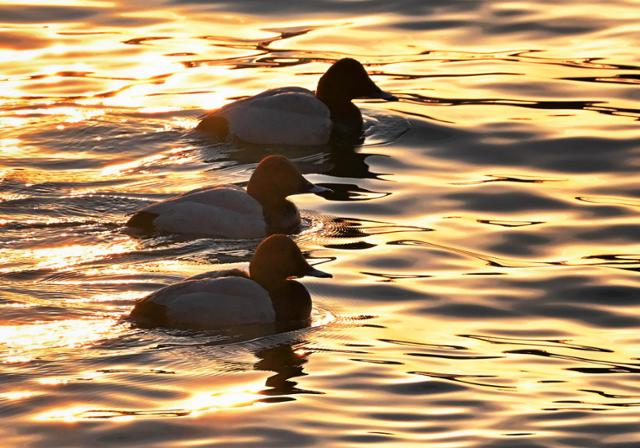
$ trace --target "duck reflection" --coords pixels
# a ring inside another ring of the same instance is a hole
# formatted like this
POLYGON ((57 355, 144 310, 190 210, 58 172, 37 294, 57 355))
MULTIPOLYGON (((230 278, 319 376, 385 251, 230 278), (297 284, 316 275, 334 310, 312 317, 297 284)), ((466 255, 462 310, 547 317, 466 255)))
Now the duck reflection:
POLYGON ((324 174, 339 177, 366 179, 379 179, 384 173, 372 172, 366 161, 369 157, 376 154, 360 152, 361 144, 336 144, 319 147, 307 147, 272 145, 259 145, 235 141, 233 145, 222 143, 206 135, 200 135, 193 133, 189 135, 188 142, 201 148, 203 160, 207 163, 215 163, 234 162, 244 164, 257 163, 263 158, 271 154, 283 155, 290 159, 297 159, 302 158, 313 161, 296 163, 303 174, 324 174), (319 161, 317 156, 322 157, 319 161))
POLYGON ((337 145, 332 147, 327 159, 323 173, 336 177, 342 177, 364 179, 377 179, 384 173, 378 173, 372 172, 369 166, 366 162, 367 158, 375 154, 361 153, 356 150, 356 146, 352 145, 337 145))
POLYGON ((36 421, 63 421, 69 423, 85 420, 98 420, 144 418, 177 417, 196 416, 203 413, 250 407, 257 403, 281 403, 295 400, 294 394, 324 394, 322 392, 298 388, 297 382, 290 379, 307 375, 303 369, 311 352, 295 349, 293 344, 285 344, 263 349, 254 354, 260 359, 254 364, 254 370, 276 373, 266 379, 264 388, 245 387, 220 390, 215 392, 205 391, 195 393, 187 399, 163 408, 133 409, 99 408, 86 408, 76 405, 53 408, 36 416, 36 421))
POLYGON ((299 388, 296 381, 290 379, 308 375, 304 371, 304 366, 307 362, 311 352, 299 348, 295 349, 293 345, 289 344, 285 344, 260 350, 255 354, 260 359, 254 365, 254 370, 267 371, 272 371, 276 373, 265 380, 266 388, 259 391, 259 394, 269 396, 259 401, 266 402, 277 402, 292 401, 295 399, 290 395, 303 394, 322 394, 322 392, 299 388))
MULTIPOLYGON (((195 144, 201 147, 205 162, 217 164, 230 162, 234 164, 254 164, 267 157, 274 154, 284 154, 291 160, 297 159, 295 164, 301 174, 321 174, 339 178, 385 180, 380 177, 388 173, 373 172, 367 162, 368 158, 372 156, 388 157, 379 154, 359 152, 360 146, 343 144, 323 147, 320 151, 317 147, 312 148, 296 147, 267 147, 244 143, 231 147, 223 145, 200 136, 195 144)), ((318 185, 332 190, 316 193, 330 201, 356 201, 376 199, 387 196, 390 192, 368 190, 352 183, 323 183, 318 185)))

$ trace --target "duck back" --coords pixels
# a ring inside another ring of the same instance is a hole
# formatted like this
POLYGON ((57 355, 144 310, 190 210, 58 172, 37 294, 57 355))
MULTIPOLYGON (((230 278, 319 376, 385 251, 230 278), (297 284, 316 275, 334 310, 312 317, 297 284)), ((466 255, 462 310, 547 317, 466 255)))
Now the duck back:
POLYGON ((204 119, 203 124, 209 119, 215 121, 214 117, 223 117, 227 120, 229 132, 244 141, 252 143, 293 145, 301 144, 308 145, 322 145, 328 143, 331 133, 332 123, 328 107, 309 90, 295 87, 284 87, 265 91, 258 95, 227 105, 204 119))
POLYGON ((160 320, 164 325, 179 328, 204 329, 214 329, 228 326, 271 323, 275 321, 275 312, 268 292, 256 282, 244 277, 231 276, 211 279, 192 280, 163 288, 147 297, 143 301, 138 303, 131 314, 132 320, 144 323, 144 317, 141 312, 136 313, 136 309, 141 310, 154 308, 154 318, 163 313, 160 320))
POLYGON ((264 236, 266 229, 266 224, 263 214, 262 206, 252 197, 243 190, 234 186, 224 186, 195 191, 172 199, 148 206, 137 213, 142 214, 155 214, 153 225, 155 229, 166 232, 195 235, 223 236, 230 238, 258 238, 264 236))

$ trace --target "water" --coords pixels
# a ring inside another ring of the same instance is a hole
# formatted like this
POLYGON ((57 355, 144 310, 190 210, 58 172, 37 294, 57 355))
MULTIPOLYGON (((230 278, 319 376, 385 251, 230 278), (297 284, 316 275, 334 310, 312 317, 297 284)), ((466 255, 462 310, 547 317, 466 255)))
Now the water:
POLYGON ((640 178, 638 3, 633 1, 591 2, 414 1, 176 2, 4 2, 0 9, 0 144, 2 180, 0 187, 0 414, 3 418, 2 439, 5 446, 319 446, 548 447, 638 446, 640 285, 640 178), (244 183, 262 154, 283 148, 245 148, 209 141, 191 132, 199 115, 234 98, 277 86, 296 85, 311 88, 333 60, 349 55, 365 62, 376 83, 401 98, 400 103, 359 102, 367 122, 367 141, 356 148, 290 148, 286 151, 313 181, 336 190, 325 198, 308 195, 293 198, 304 212, 305 226, 295 241, 335 279, 304 279, 315 305, 313 326, 302 330, 247 339, 228 334, 136 329, 121 319, 137 298, 187 276, 246 263, 258 242, 166 237, 134 239, 121 231, 127 214, 149 202, 213 183, 244 183))

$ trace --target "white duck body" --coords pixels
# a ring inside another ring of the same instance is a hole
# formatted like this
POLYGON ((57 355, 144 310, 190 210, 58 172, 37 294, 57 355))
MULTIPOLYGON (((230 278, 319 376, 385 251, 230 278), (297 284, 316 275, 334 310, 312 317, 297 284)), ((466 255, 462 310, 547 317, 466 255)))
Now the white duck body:
POLYGON ((218 278, 207 278, 190 280, 165 287, 150 295, 144 300, 164 308, 165 325, 176 328, 211 329, 228 326, 273 323, 276 318, 274 309, 268 292, 256 282, 248 278, 239 276, 227 276, 218 278))
POLYGON ((264 239, 257 248, 250 262, 248 272, 236 269, 204 273, 161 289, 136 302, 128 318, 140 325, 150 327, 168 327, 202 329, 214 329, 223 327, 257 325, 306 325, 310 318, 312 303, 310 295, 301 283, 293 281, 291 277, 311 276, 329 278, 330 274, 318 270, 309 265, 297 245, 285 235, 275 234, 264 239))
POLYGON ((216 187, 196 190, 143 208, 140 212, 146 212, 158 215, 153 221, 153 225, 160 231, 192 235, 213 236, 223 236, 229 238, 258 238, 264 236, 267 230, 267 225, 265 221, 261 204, 241 188, 233 185, 224 185, 216 187))
POLYGON ((301 144, 312 146, 326 144, 330 139, 332 127, 331 115, 328 107, 309 90, 298 87, 282 87, 268 90, 252 97, 229 104, 214 112, 209 116, 220 116, 226 119, 229 129, 229 133, 248 143, 295 145, 301 144))

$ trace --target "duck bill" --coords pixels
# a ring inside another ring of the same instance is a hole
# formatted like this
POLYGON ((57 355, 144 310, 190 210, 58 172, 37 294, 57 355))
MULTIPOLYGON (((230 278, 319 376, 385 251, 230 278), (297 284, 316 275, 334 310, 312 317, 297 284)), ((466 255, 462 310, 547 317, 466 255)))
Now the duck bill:
POLYGON ((399 98, 388 92, 380 90, 379 96, 377 96, 381 99, 388 101, 399 101, 399 98))
POLYGON ((359 92, 358 98, 381 99, 387 101, 398 101, 398 98, 392 94, 381 89, 369 78, 365 84, 359 92))
POLYGON ((310 182, 305 179, 305 183, 302 189, 301 193, 312 193, 321 195, 324 194, 333 193, 333 190, 330 189, 319 185, 316 185, 310 182))
POLYGON ((333 190, 332 190, 328 188, 317 185, 314 184, 310 190, 308 191, 315 194, 333 193, 333 190))
POLYGON ((376 90, 367 96, 367 98, 373 98, 382 99, 386 101, 399 101, 398 97, 397 97, 390 93, 382 90, 380 89, 376 86, 376 90))
POLYGON ((316 269, 310 266, 309 265, 309 270, 303 275, 308 276, 322 278, 333 278, 332 274, 316 269))

